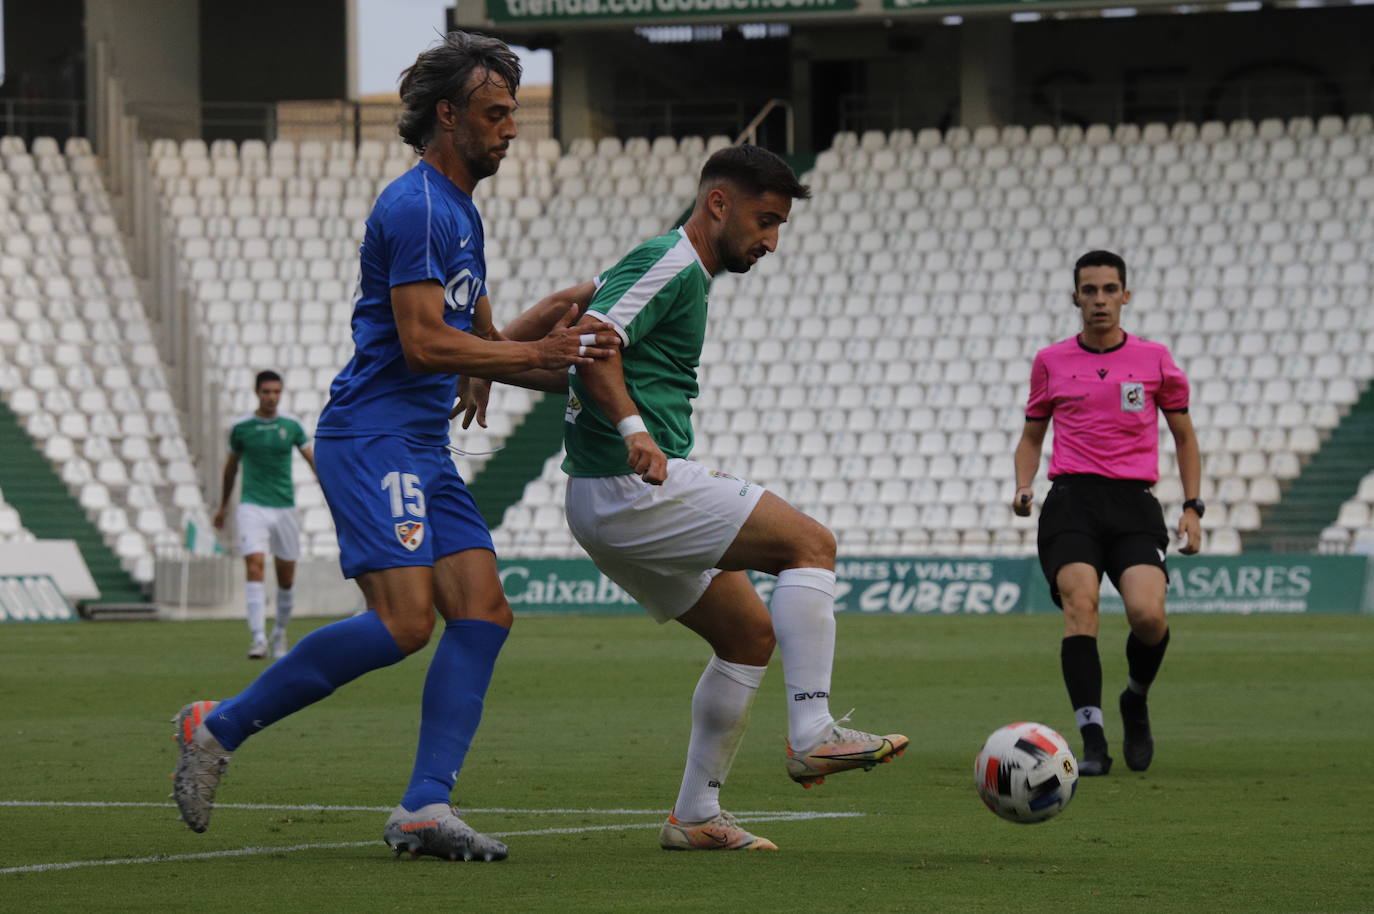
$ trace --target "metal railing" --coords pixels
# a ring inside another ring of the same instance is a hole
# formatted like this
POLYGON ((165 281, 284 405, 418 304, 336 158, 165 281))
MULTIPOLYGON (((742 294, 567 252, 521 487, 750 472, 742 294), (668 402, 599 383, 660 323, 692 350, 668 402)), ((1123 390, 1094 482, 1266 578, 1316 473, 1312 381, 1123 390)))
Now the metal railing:
MULTIPOLYGON (((269 142, 278 139, 358 142, 367 139, 398 142, 396 127, 399 111, 398 104, 382 102, 356 102, 344 100, 292 100, 273 103, 247 102, 206 102, 195 104, 146 103, 133 106, 129 112, 138 118, 141 135, 147 139, 164 137, 243 140, 257 139, 269 142)), ((536 139, 552 135, 552 112, 548 103, 538 98, 522 102, 518 123, 522 137, 536 139)))
POLYGON ((40 136, 53 137, 60 141, 76 136, 86 136, 86 104, 78 100, 65 100, 0 98, 0 135, 19 136, 28 141, 40 136))
POLYGON ((759 140, 760 129, 771 115, 776 111, 781 111, 784 119, 784 153, 791 156, 795 150, 795 134, 793 108, 789 101, 774 98, 768 101, 763 107, 735 138, 735 145, 747 142, 752 145, 760 145, 759 140))
MULTIPOLYGON (((1280 117, 1339 115, 1374 112, 1374 81, 1309 80, 1295 80, 1100 86, 1033 86, 991 94, 991 109, 1002 112, 1005 123, 1054 125, 1102 123, 1193 122, 1280 117)), ((840 129, 853 131, 932 127, 945 128, 960 124, 960 96, 957 85, 945 91, 920 91, 878 94, 853 94, 840 97, 838 115, 840 129)))

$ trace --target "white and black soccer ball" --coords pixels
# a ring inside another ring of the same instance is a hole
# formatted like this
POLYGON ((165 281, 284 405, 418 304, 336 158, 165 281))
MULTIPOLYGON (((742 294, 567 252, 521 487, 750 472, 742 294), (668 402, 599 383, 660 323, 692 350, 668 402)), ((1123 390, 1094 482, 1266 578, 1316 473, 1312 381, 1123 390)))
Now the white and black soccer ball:
POLYGON ((1060 734, 1045 725, 1032 722, 1021 722, 1005 726, 992 733, 975 760, 974 779, 980 798, 993 813, 1006 820, 1026 824, 1046 821, 1061 812, 1073 797, 1078 782, 1078 766, 1068 744, 1060 734))

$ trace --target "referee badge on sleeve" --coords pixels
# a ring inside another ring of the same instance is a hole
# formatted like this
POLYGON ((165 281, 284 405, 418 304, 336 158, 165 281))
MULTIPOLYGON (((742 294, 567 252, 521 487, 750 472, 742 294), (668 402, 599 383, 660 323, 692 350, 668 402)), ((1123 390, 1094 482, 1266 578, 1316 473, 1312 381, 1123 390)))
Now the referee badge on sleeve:
POLYGON ((423 522, 414 521, 395 523, 395 531, 398 539, 405 548, 414 552, 423 542, 425 530, 423 522))
POLYGON ((1145 407, 1144 383, 1140 382, 1122 382, 1121 387, 1121 410, 1127 412, 1143 412, 1145 407))

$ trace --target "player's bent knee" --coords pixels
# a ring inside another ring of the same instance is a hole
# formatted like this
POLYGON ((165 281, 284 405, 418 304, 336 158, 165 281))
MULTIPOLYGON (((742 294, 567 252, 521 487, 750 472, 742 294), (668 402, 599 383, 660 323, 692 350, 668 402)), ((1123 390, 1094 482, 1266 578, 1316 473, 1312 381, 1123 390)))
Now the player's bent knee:
POLYGON ((513 625, 514 617, 513 610, 506 599, 502 598, 485 606, 472 617, 510 629, 513 625))
POLYGON ((808 524, 798 533, 795 551, 792 557, 792 567, 833 569, 837 553, 837 544, 836 537, 830 529, 814 519, 807 517, 808 524))
POLYGON ((771 622, 771 618, 753 626, 746 636, 750 651, 753 656, 763 659, 757 665, 766 665, 776 647, 776 638, 771 622))
POLYGON ((734 632, 727 643, 712 644, 713 651, 723 660, 750 666, 767 666, 776 647, 776 642, 771 623, 742 631, 734 632))
POLYGON ((428 609, 422 612, 416 612, 391 615, 383 620, 400 650, 409 655, 417 652, 427 645, 432 635, 435 623, 433 611, 428 609))
POLYGON ((1148 645, 1157 644, 1164 636, 1167 630, 1167 620, 1165 616, 1164 608, 1160 606, 1143 612, 1132 613, 1129 619, 1131 629, 1139 640, 1148 645))
POLYGON ((1080 634, 1096 634, 1098 627, 1098 619, 1099 609, 1097 600, 1087 596, 1069 595, 1062 595, 1061 599, 1066 635, 1070 636, 1080 634))

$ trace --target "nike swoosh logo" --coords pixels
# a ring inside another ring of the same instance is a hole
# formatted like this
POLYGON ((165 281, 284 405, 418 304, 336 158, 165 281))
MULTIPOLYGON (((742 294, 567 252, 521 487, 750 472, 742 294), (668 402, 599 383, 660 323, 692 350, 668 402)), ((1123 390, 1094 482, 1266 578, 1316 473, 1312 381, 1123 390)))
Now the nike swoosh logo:
POLYGON ((460 239, 460 248, 466 248, 470 241, 472 236, 470 235, 460 239))

